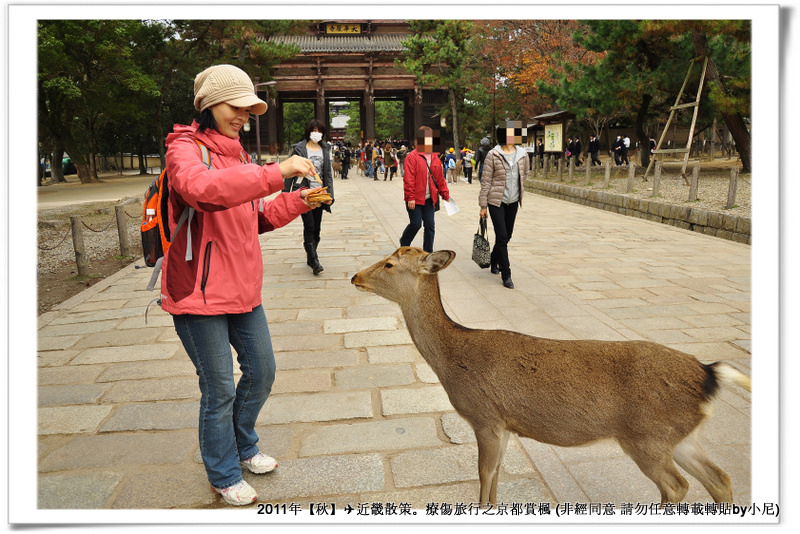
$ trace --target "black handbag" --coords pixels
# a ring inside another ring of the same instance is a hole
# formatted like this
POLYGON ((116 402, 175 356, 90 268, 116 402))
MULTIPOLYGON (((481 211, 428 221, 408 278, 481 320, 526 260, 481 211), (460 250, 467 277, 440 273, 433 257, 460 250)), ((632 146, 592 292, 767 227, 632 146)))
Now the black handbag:
POLYGON ((490 255, 491 255, 489 242, 486 237, 487 229, 487 225, 486 218, 480 216, 479 221, 479 232, 474 235, 473 243, 472 258, 480 268, 484 269, 489 267, 491 262, 490 255))

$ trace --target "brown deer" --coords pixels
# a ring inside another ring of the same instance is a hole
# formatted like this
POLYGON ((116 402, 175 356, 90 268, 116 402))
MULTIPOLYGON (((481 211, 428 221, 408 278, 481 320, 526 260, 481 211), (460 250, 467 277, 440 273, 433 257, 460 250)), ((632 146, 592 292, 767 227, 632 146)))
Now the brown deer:
POLYGON ((716 502, 732 502, 730 477, 705 455, 696 440, 701 423, 711 414, 712 402, 720 386, 735 384, 751 391, 751 379, 726 363, 703 364, 689 354, 647 341, 558 340, 536 337, 510 331, 469 329, 449 319, 442 306, 437 273, 454 261, 454 251, 425 252, 417 248, 401 247, 393 254, 354 275, 351 282, 359 289, 374 293, 399 304, 415 345, 438 377, 454 408, 472 426, 477 439, 481 504, 496 503, 498 476, 510 432, 556 446, 575 446, 606 438, 615 438, 623 450, 658 487, 662 502, 680 502, 688 492, 688 483, 675 466, 675 462, 702 483, 716 502))

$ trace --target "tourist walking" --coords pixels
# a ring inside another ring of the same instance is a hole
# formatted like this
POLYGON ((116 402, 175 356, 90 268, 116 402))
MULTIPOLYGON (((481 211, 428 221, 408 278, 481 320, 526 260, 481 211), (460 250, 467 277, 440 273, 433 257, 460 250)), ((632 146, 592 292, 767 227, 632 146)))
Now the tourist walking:
POLYGON ((450 198, 450 193, 445 179, 442 165, 437 153, 433 151, 433 128, 423 126, 416 131, 416 148, 409 153, 405 162, 405 173, 403 178, 404 188, 404 198, 409 219, 409 223, 404 230, 400 239, 400 246, 409 246, 420 229, 424 225, 423 238, 423 250, 433 252, 435 229, 435 212, 438 208, 440 195, 447 202, 450 198))
MULTIPOLYGON (((491 253, 491 272, 495 274, 500 273, 503 285, 510 289, 514 289, 508 254, 508 244, 512 237, 516 216, 522 200, 523 186, 529 175, 529 162, 525 149, 514 144, 516 127, 517 122, 509 122, 506 126, 497 128, 498 144, 487 155, 481 180, 481 189, 479 195, 480 218, 491 217, 495 235, 495 243, 491 253)), ((526 135, 522 135, 521 144, 526 143, 526 135)))
POLYGON ((591 158, 591 166, 595 166, 595 164, 602 165, 601 161, 600 161, 598 156, 599 150, 599 142, 595 135, 591 134, 588 146, 588 150, 591 158))
MULTIPOLYGON (((306 126, 304 139, 294 145, 291 154, 310 159, 314 164, 315 172, 308 176, 286 179, 284 191, 292 191, 304 187, 326 187, 329 195, 334 197, 332 171, 329 144, 323 140, 326 130, 324 124, 317 119, 312 119, 306 126)), ((303 244, 307 258, 307 263, 315 276, 325 270, 318 259, 318 246, 321 239, 321 223, 324 210, 330 213, 333 199, 302 215, 303 227, 303 244)))

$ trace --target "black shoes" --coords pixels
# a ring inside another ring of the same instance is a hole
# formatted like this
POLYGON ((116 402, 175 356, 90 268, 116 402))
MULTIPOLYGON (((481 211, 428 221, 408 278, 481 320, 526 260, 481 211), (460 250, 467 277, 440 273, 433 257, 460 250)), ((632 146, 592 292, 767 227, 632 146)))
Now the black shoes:
POLYGON ((317 275, 325 269, 322 266, 319 261, 316 250, 316 243, 304 243, 304 247, 307 254, 307 263, 312 269, 313 274, 317 275))
POLYGON ((512 289, 514 288, 514 286, 513 282, 510 277, 503 280, 503 286, 507 288, 512 289))

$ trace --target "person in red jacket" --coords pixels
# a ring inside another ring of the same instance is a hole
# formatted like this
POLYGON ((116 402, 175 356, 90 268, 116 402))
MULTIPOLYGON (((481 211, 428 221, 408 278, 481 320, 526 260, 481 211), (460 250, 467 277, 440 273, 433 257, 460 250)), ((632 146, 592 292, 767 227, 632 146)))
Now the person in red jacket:
POLYGON ((409 217, 409 223, 401 235, 400 246, 409 246, 419 230, 424 224, 423 245, 423 251, 432 252, 435 232, 435 222, 434 215, 438 207, 440 195, 446 202, 451 198, 444 176, 442 164, 437 152, 433 152, 435 141, 433 129, 423 126, 416 131, 416 148, 406 156, 404 165, 405 169, 403 178, 404 184, 404 199, 406 203, 409 217))
POLYGON ((285 225, 320 204, 306 200, 311 188, 278 195, 268 203, 262 199, 284 188, 284 178, 312 175, 315 167, 310 160, 296 156, 277 164, 255 165, 243 149, 238 135, 251 114, 265 114, 268 105, 257 97, 252 81, 244 71, 231 65, 215 65, 197 75, 194 84, 194 106, 201 114, 190 126, 176 125, 166 141, 166 167, 169 183, 168 223, 174 237, 162 263, 161 307, 172 315, 176 331, 197 372, 201 394, 199 421, 199 444, 207 475, 213 490, 231 505, 247 505, 258 499, 255 491, 242 477, 242 466, 255 473, 266 473, 278 466, 275 460, 259 451, 254 425, 269 395, 275 376, 275 361, 262 301, 263 265, 259 234, 285 225), (179 217, 187 206, 196 210, 175 234, 179 217), (235 349, 242 377, 235 383, 231 346, 235 349), (200 150, 208 150, 211 165, 205 165, 200 150))

